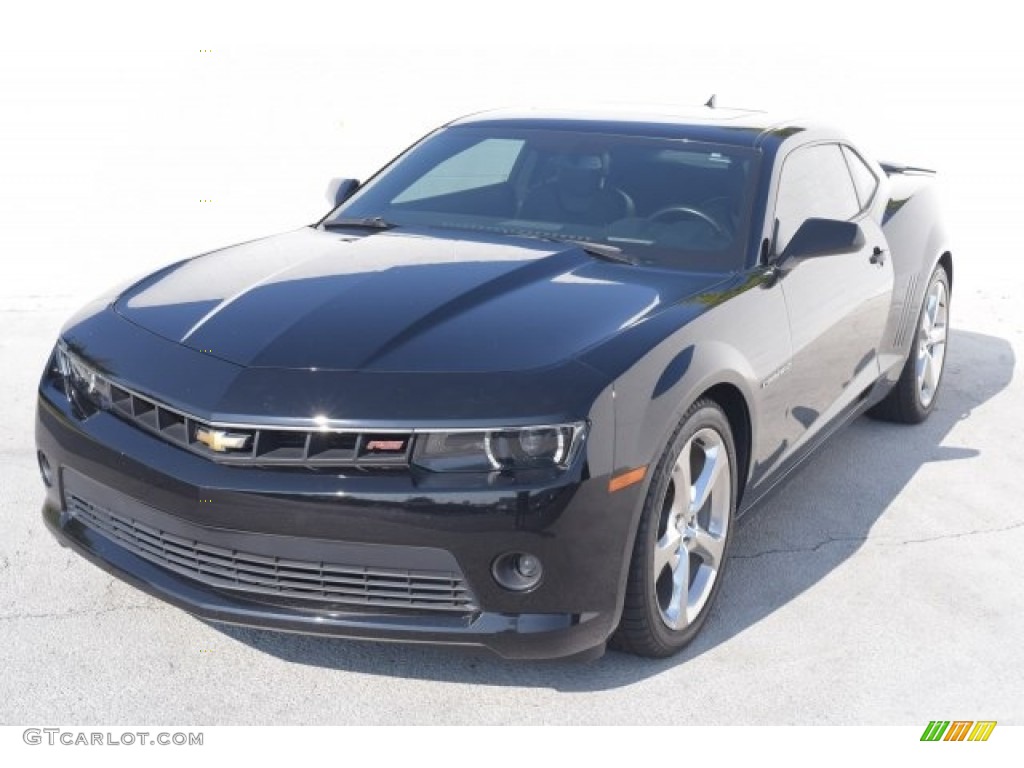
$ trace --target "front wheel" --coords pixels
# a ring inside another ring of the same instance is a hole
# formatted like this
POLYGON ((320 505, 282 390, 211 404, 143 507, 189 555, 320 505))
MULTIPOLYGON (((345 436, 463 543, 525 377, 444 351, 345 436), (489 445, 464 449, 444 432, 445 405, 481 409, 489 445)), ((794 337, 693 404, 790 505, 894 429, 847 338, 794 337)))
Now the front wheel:
POLYGON ((687 411, 661 456, 651 480, 634 545, 622 617, 612 641, 613 647, 647 657, 667 657, 679 651, 698 635, 720 586, 734 524, 737 483, 735 450, 728 420, 719 406, 710 400, 699 400, 687 411))
POLYGON ((947 272, 940 264, 935 270, 928 285, 919 315, 916 337, 898 382, 885 398, 868 412, 870 416, 885 420, 906 423, 920 423, 929 416, 934 407, 945 364, 949 324, 950 287, 947 272))

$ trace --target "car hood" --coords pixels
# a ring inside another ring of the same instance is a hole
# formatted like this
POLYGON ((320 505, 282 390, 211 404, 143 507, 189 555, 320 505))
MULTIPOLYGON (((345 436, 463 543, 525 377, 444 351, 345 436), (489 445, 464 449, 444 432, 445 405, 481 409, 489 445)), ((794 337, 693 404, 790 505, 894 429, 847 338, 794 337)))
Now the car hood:
POLYGON ((596 260, 575 246, 518 238, 494 238, 393 230, 360 236, 308 228, 232 247, 180 263, 138 282, 118 297, 113 308, 127 320, 167 339, 240 366, 392 372, 472 372, 533 369, 559 364, 722 280, 721 276, 650 269, 596 260))

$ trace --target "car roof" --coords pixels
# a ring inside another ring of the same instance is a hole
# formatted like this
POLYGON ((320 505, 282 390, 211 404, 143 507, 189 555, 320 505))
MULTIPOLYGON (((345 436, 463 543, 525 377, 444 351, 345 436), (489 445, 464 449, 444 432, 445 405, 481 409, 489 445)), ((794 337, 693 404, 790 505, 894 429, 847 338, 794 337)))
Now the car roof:
POLYGON ((449 125, 471 125, 483 127, 498 127, 554 129, 601 133, 618 133, 641 136, 684 139, 752 147, 758 147, 768 143, 776 144, 792 135, 819 127, 808 121, 782 117, 758 110, 709 107, 658 106, 606 107, 582 110, 574 109, 559 110, 537 108, 489 110, 468 115, 453 121, 449 125))

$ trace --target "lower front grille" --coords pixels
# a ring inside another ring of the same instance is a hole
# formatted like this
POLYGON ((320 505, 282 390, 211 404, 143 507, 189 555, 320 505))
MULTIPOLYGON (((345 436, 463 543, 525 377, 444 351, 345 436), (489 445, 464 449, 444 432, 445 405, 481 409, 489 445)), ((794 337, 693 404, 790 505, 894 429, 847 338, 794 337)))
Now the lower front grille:
POLYGON ((421 571, 295 560, 237 551, 184 538, 114 513, 69 492, 65 497, 68 512, 78 521, 141 558, 214 588, 252 594, 373 608, 468 612, 477 610, 475 600, 461 573, 448 571, 421 571))

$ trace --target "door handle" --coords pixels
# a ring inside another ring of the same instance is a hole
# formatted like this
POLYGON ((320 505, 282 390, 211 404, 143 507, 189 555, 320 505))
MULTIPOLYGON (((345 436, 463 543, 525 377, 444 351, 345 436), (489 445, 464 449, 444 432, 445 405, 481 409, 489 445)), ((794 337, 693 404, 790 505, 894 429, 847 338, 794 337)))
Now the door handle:
POLYGON ((884 265, 885 259, 886 251, 877 245, 873 250, 872 254, 868 260, 873 264, 884 265))

